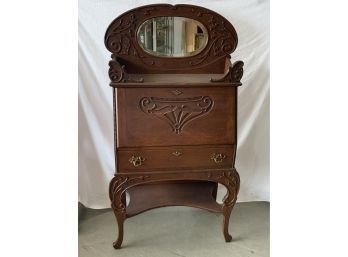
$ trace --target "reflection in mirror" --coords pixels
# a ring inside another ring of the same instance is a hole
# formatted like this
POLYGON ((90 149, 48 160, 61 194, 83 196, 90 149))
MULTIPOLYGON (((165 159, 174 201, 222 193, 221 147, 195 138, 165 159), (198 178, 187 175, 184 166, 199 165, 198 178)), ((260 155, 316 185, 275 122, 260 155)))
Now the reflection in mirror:
POLYGON ((208 39, 208 32, 202 24, 195 20, 183 17, 155 17, 144 22, 139 28, 137 36, 139 45, 147 52, 153 55, 159 56, 180 57, 191 56, 199 53, 206 46, 208 39))

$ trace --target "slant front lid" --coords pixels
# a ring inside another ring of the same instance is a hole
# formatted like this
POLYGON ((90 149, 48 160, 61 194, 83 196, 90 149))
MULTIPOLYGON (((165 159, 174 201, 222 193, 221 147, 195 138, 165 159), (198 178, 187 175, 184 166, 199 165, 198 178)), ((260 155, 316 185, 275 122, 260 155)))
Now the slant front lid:
POLYGON ((236 87, 217 87, 215 88, 121 88, 117 89, 118 121, 118 147, 157 146, 180 145, 197 145, 234 144, 236 139, 236 87))

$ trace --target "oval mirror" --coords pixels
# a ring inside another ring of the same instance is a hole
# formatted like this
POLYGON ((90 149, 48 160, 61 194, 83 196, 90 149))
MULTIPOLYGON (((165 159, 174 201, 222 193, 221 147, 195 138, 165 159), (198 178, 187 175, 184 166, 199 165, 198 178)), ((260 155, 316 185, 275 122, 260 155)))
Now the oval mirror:
POLYGON ((175 57, 183 57, 195 55, 202 51, 206 45, 208 40, 208 34, 206 28, 199 22, 195 20, 183 17, 156 17, 145 21, 138 29, 137 38, 139 45, 148 53, 156 56, 175 57))

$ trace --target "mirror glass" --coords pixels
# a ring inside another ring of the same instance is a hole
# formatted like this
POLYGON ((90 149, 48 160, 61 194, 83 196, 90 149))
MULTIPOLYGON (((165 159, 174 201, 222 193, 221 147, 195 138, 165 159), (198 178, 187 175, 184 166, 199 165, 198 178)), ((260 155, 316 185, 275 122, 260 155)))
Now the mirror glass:
POLYGON ((138 29, 137 37, 139 45, 147 52, 152 55, 170 57, 184 57, 198 54, 206 46, 208 39, 208 33, 204 26, 199 22, 195 20, 183 17, 156 17, 145 21, 138 29))

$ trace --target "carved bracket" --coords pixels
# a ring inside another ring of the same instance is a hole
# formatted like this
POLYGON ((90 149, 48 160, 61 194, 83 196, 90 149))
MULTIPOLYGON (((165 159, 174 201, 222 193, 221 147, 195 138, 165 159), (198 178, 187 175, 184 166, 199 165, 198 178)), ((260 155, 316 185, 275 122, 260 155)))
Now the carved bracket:
POLYGON ((218 79, 210 79, 211 82, 218 82, 235 83, 240 83, 240 81, 243 75, 243 68, 244 64, 242 61, 238 61, 228 68, 228 71, 222 78, 218 79))
POLYGON ((165 121, 172 127, 173 131, 177 134, 181 133, 182 129, 186 124, 194 119, 198 118, 207 113, 212 109, 213 105, 213 100, 208 96, 197 96, 199 97, 187 98, 165 98, 149 97, 145 97, 141 99, 139 105, 142 111, 148 114, 152 114, 156 117, 165 121))
POLYGON ((214 181, 223 184, 227 189, 227 193, 224 197, 223 199, 223 203, 225 207, 229 207, 234 205, 237 199, 237 197, 239 190, 240 182, 240 178, 238 173, 234 168, 233 171, 224 171, 216 172, 216 171, 208 173, 208 178, 212 181, 214 181))
POLYGON ((125 205, 123 204, 122 197, 126 190, 132 186, 143 183, 151 177, 148 175, 140 175, 134 174, 124 175, 116 174, 114 178, 111 180, 109 190, 109 195, 110 199, 112 202, 112 208, 116 211, 120 211, 125 213, 125 205), (120 200, 114 203, 114 199, 120 200))
POLYGON ((129 74, 127 72, 125 68, 125 65, 121 65, 116 58, 112 54, 112 59, 109 63, 109 70, 108 72, 111 83, 121 83, 130 82, 141 83, 144 81, 143 78, 137 80, 129 78, 129 74))

